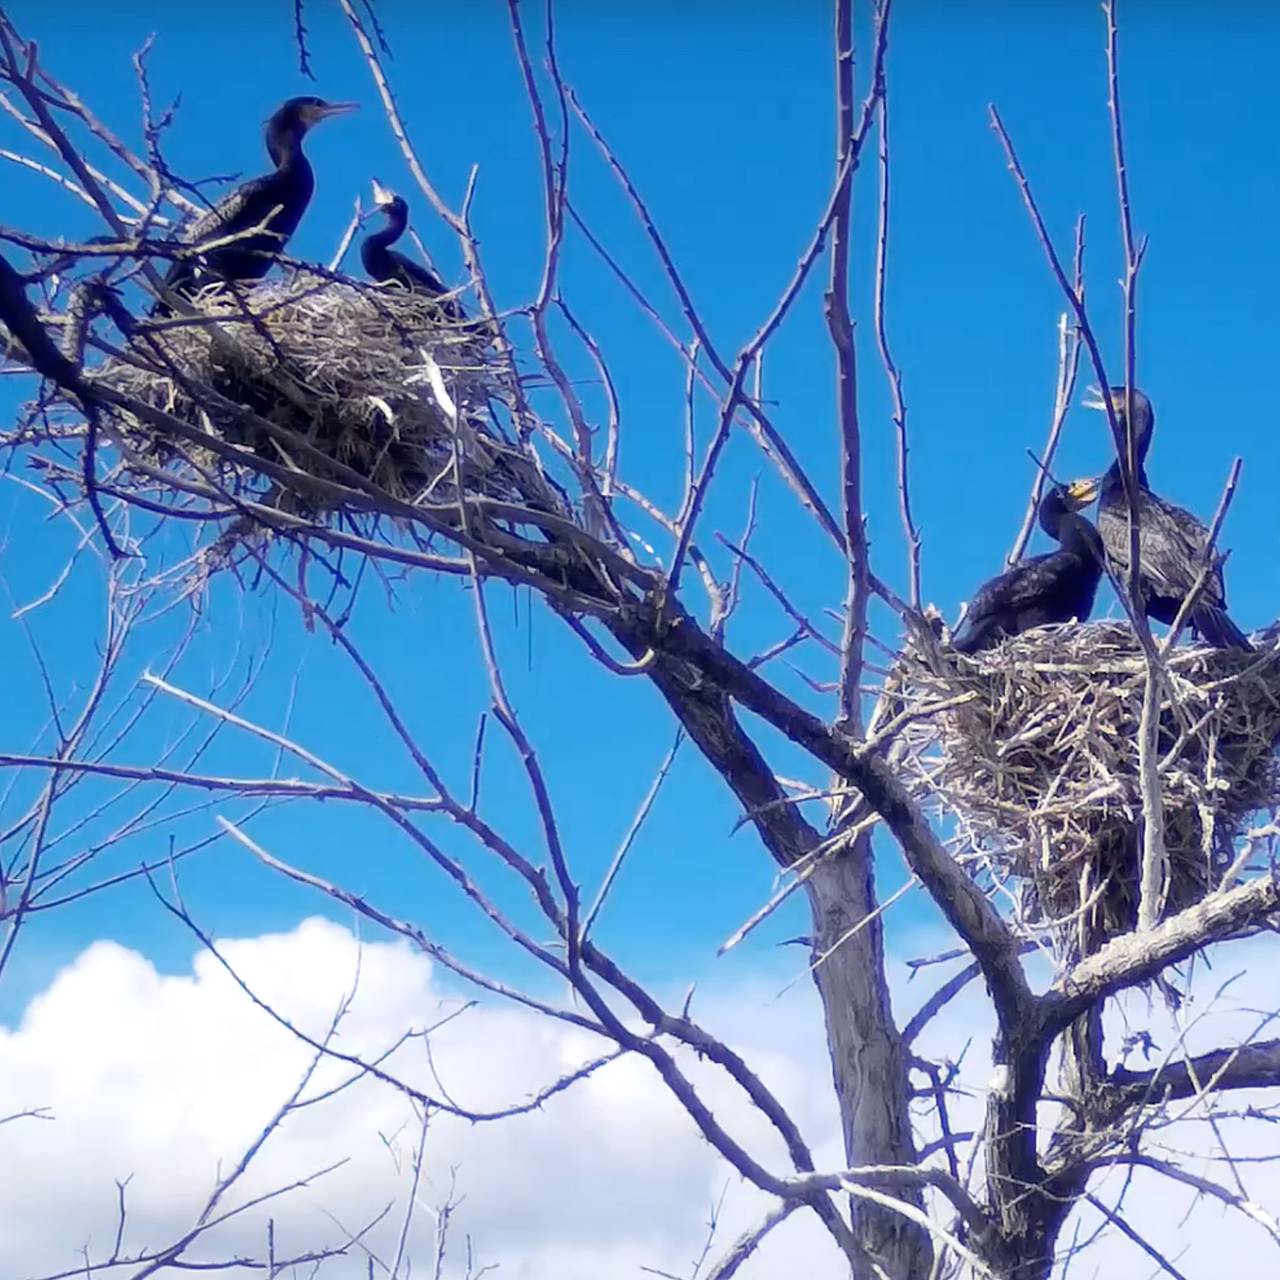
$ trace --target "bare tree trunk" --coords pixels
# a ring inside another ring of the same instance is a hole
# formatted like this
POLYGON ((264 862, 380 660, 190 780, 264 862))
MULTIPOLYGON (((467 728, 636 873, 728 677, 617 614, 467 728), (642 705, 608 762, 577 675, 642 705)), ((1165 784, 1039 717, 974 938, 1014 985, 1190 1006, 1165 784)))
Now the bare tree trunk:
MULTIPOLYGON (((846 1158, 850 1164, 915 1165, 917 1158, 908 1109, 909 1089, 904 1051, 891 1011, 884 960, 882 924, 877 916, 847 938, 851 929, 876 909, 869 835, 863 835, 838 854, 819 863, 807 884, 813 920, 813 959, 826 956, 813 973, 823 1006, 835 1087, 840 1109, 846 1158)), ((933 1251, 926 1233, 897 1212, 854 1200, 855 1226, 860 1241, 895 1280, 928 1276, 933 1251)), ((922 1203, 917 1191, 899 1193, 916 1204, 922 1203)))
MULTIPOLYGON (((846 1154, 849 1164, 914 1165, 917 1160, 908 1111, 909 1095, 903 1049, 890 1007, 880 918, 872 919, 849 937, 851 929, 876 909, 869 836, 864 835, 837 854, 819 860, 806 883, 812 913, 814 958, 831 953, 813 974, 822 1003, 846 1154)), ((770 853, 784 869, 812 854, 821 842, 820 833, 803 819, 737 718, 730 699, 698 670, 667 654, 660 654, 649 673, 692 739, 742 802, 770 853)), ((933 1250, 926 1234, 898 1213, 855 1201, 855 1236, 893 1280, 912 1280, 929 1274, 933 1250)), ((637 657, 647 647, 647 639, 614 622, 614 634, 637 657)), ((914 1205, 924 1203, 918 1188, 903 1188, 897 1193, 914 1205)))

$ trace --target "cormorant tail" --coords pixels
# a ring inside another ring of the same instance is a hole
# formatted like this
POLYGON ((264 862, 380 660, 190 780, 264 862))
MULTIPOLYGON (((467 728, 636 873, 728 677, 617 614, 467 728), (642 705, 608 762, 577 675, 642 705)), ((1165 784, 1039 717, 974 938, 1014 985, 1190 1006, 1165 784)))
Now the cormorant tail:
POLYGON ((1232 620, 1224 609, 1211 605, 1203 605, 1196 610, 1191 619, 1193 626, 1206 643, 1216 648, 1252 651, 1253 647, 1244 634, 1232 620))

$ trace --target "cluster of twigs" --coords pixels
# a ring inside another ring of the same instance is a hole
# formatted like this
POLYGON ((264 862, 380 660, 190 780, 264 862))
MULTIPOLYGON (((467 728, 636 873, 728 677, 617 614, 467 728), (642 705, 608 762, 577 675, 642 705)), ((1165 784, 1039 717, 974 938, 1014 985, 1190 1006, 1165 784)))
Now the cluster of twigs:
MULTIPOLYGON (((1119 622, 1038 628, 973 657, 909 649, 904 659, 907 710, 947 703, 947 708, 909 723, 906 765, 915 773, 917 793, 954 816, 962 834, 962 858, 1017 889, 1026 926, 1052 923, 1060 945, 1073 956, 1088 954, 1109 937, 1133 929, 1137 911, 1142 805, 1137 754, 1138 729, 1143 707, 1146 660, 1130 626, 1119 622)), ((1280 802, 1275 750, 1280 738, 1280 651, 1273 644, 1255 653, 1183 645, 1170 651, 1159 714, 1158 767, 1170 869, 1165 906, 1172 912, 1193 904, 1230 879, 1237 841, 1254 813, 1280 802)))
POLYGON ((117 490, 157 485, 154 466, 217 474, 220 488, 233 497, 252 496, 282 510, 341 511, 343 501, 310 481, 345 477, 328 459, 403 503, 456 504, 459 493, 546 504, 550 493, 532 454, 507 437, 490 405, 508 409, 514 399, 510 366, 495 356, 481 327, 451 319, 435 300, 397 288, 371 288, 299 275, 240 294, 212 285, 192 300, 195 313, 137 333, 127 350, 85 373, 91 385, 114 390, 215 438, 249 447, 255 456, 241 465, 188 439, 184 444, 153 419, 142 419, 127 401, 112 408, 111 420, 128 452, 154 465, 124 470, 115 482, 117 490), (262 457, 280 466, 264 495, 264 477, 254 464, 262 457))

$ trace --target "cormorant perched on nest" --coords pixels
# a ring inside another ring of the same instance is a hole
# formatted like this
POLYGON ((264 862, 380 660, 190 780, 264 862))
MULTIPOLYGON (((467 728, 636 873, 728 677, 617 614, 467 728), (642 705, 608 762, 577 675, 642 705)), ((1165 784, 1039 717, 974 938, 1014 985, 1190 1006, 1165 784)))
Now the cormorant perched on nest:
POLYGON ((994 645, 1000 640, 1042 625, 1088 619, 1103 569, 1104 550, 1096 528, 1078 512, 1098 498, 1098 481, 1087 479, 1052 487, 1039 504, 1039 519, 1042 529, 1061 544, 1057 551, 1031 557, 983 585, 972 599, 963 627, 953 640, 953 649, 970 655, 994 645))
MULTIPOLYGON (((1128 449, 1128 405, 1132 399, 1137 518, 1139 525, 1139 588, 1147 616, 1171 625, 1205 568, 1208 531, 1203 523, 1186 510, 1160 498, 1150 490, 1144 466, 1154 427, 1154 412, 1148 397, 1136 389, 1113 387, 1107 391, 1121 438, 1120 448, 1128 449)), ((1130 561, 1129 514, 1119 456, 1102 478, 1097 524, 1111 567, 1122 584, 1127 582, 1130 561)), ((1227 614, 1222 568, 1214 567, 1204 583, 1189 617, 1190 625, 1210 646, 1251 650, 1249 641, 1227 614)), ((1105 410, 1105 404, 1100 396, 1086 401, 1087 407, 1105 410)))
MULTIPOLYGON (((385 215, 385 226, 364 238, 360 251, 363 267, 370 278, 379 283, 398 282, 410 291, 434 298, 449 292, 434 271, 389 247, 402 236, 408 226, 408 206, 404 198, 381 185, 375 177, 372 184, 374 201, 377 211, 385 215)), ((464 312, 455 300, 449 299, 440 304, 450 319, 460 320, 465 318, 464 312)))
MULTIPOLYGON (((314 174, 301 146, 306 132, 322 120, 357 109, 355 103, 330 103, 312 95, 288 99, 268 120, 265 133, 267 149, 276 165, 274 172, 245 183, 220 200, 185 229, 181 240, 191 246, 225 239, 261 226, 262 230, 206 252, 174 260, 163 282, 168 288, 189 291, 213 280, 256 280, 262 278, 297 227, 314 191, 314 174)), ((163 302, 154 310, 165 311, 163 302)))

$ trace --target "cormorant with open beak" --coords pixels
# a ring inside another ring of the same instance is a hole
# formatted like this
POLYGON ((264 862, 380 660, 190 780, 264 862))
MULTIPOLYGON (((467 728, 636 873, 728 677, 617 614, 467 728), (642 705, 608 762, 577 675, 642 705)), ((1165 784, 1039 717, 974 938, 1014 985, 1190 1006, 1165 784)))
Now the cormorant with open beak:
MULTIPOLYGON (((436 299, 449 292, 434 271, 390 247, 404 234, 408 224, 408 205, 403 197, 381 185, 375 177, 372 184, 375 208, 385 219, 383 226, 366 237, 361 244, 361 260, 367 274, 378 283, 396 282, 411 291, 436 299)), ((441 308, 452 320, 462 320, 466 315, 455 299, 442 300, 441 308)))

